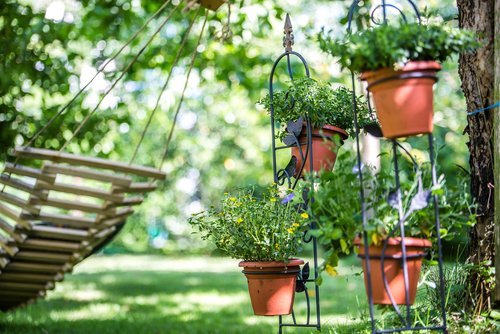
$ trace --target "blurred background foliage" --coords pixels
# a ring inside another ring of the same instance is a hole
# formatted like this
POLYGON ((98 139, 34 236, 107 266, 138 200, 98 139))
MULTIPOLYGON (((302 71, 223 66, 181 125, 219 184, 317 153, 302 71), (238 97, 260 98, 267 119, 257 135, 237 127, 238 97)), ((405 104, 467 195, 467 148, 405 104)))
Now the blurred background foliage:
MULTIPOLYGON (((312 37, 323 25, 343 35, 349 1, 233 0, 230 13, 231 40, 223 41, 219 38, 228 18, 227 6, 223 5, 218 11, 209 13, 208 32, 203 39, 180 114, 169 156, 162 168, 169 175, 158 191, 151 194, 106 251, 111 252, 159 252, 169 254, 207 252, 205 244, 192 234, 186 220, 189 215, 215 203, 226 190, 254 185, 265 186, 272 180, 269 119, 265 111, 254 104, 266 93, 272 63, 282 51, 282 37, 285 12, 290 13, 295 33, 295 49, 303 54, 310 66, 313 77, 341 84, 349 84, 348 73, 342 72, 333 59, 321 53, 312 37)), ((0 72, 0 141, 2 160, 9 159, 9 148, 24 143, 54 115, 161 5, 163 1, 129 0, 5 0, 0 5, 0 72)), ((193 12, 178 11, 113 91, 103 102, 89 124, 69 147, 67 151, 128 161, 161 89, 193 12)), ((466 121, 456 59, 445 64, 435 96, 435 135, 439 148, 438 162, 449 184, 460 184, 467 181, 467 140, 462 134, 466 121)), ((72 107, 40 136, 33 146, 55 149, 59 148, 98 101, 101 96, 178 1, 176 0, 114 61, 76 101, 72 107)), ((157 165, 170 127, 202 20, 198 16, 186 49, 177 66, 137 158, 136 163, 157 165)), ((429 0, 421 10, 452 20, 457 16, 453 0, 429 0)), ((426 141, 416 138, 405 143, 407 150, 420 159, 428 159, 426 141)), ((361 8, 356 16, 355 24, 365 26, 368 12, 361 8)), ((284 68, 280 68, 276 80, 282 84, 288 82, 284 68)), ((289 154, 285 151, 279 158, 281 165, 286 164, 289 154)), ((341 150, 353 150, 350 139, 341 150)))

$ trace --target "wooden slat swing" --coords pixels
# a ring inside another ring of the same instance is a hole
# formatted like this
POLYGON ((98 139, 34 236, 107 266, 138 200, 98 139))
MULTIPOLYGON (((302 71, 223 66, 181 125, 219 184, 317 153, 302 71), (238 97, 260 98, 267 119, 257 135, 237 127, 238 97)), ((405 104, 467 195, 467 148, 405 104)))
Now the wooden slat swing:
POLYGON ((177 64, 195 21, 203 7, 216 10, 225 0, 199 0, 201 6, 193 17, 181 44, 156 104, 150 115, 129 163, 119 162, 64 152, 68 145, 79 133, 90 118, 98 109, 99 105, 159 32, 182 3, 175 5, 149 40, 106 92, 97 105, 84 119, 59 151, 31 147, 35 141, 76 99, 105 68, 115 58, 139 35, 154 18, 164 11, 170 1, 168 0, 160 8, 124 45, 118 52, 101 67, 93 78, 54 116, 22 147, 16 147, 13 152, 16 161, 7 163, 0 179, 0 312, 29 304, 42 297, 69 273, 75 265, 101 248, 119 232, 125 223, 127 217, 133 213, 133 207, 143 202, 143 195, 156 189, 156 181, 162 180, 167 176, 160 169, 166 159, 176 122, 208 17, 207 9, 197 44, 192 54, 184 88, 180 98, 166 142, 165 149, 157 168, 133 164, 163 94, 169 82, 173 67, 177 64))

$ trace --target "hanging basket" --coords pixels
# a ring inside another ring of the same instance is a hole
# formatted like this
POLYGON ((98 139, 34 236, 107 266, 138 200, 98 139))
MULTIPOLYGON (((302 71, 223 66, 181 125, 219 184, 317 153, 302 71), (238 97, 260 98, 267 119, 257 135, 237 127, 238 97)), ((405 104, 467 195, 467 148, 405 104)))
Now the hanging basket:
POLYGON ((249 292, 252 305, 255 315, 264 316, 269 316, 286 315, 292 312, 297 276, 300 272, 300 265, 304 264, 304 261, 299 259, 292 259, 286 264, 281 261, 256 262, 244 261, 240 262, 238 266, 244 268, 243 272, 247 279, 249 292))
MULTIPOLYGON (((395 304, 401 305, 406 304, 406 297, 403 268, 401 242, 401 238, 389 238, 387 248, 385 252, 383 267, 381 262, 382 246, 369 246, 370 268, 373 300, 373 304, 392 305, 388 292, 386 290, 382 273, 385 272, 385 278, 388 285, 388 289, 394 300, 395 304)), ((408 288, 410 305, 414 303, 416 295, 417 286, 421 270, 422 260, 426 254, 426 250, 433 245, 429 240, 416 238, 407 237, 405 240, 409 284, 408 288)), ((362 261, 366 291, 368 296, 368 283, 364 249, 360 238, 354 241, 358 248, 358 256, 363 259, 362 261)))
MULTIPOLYGON (((344 140, 348 138, 348 134, 341 128, 331 125, 324 125, 321 129, 313 128, 312 133, 312 144, 311 148, 313 153, 313 171, 318 172, 321 170, 332 170, 336 160, 338 150, 340 146, 336 145, 336 139, 344 140)), ((307 127, 304 125, 298 139, 300 143, 304 144, 300 148, 295 146, 291 150, 291 154, 297 158, 297 163, 294 176, 298 177, 303 160, 299 151, 301 149, 305 156, 307 149, 307 127)), ((311 152, 309 151, 304 165, 303 172, 310 172, 310 158, 311 152)))
POLYGON ((391 68, 384 68, 376 71, 362 72, 361 79, 368 82, 368 90, 372 93, 377 115, 380 122, 384 137, 389 138, 404 137, 433 132, 433 85, 437 81, 436 72, 442 68, 436 61, 413 61, 408 63, 400 70, 395 70, 391 68))

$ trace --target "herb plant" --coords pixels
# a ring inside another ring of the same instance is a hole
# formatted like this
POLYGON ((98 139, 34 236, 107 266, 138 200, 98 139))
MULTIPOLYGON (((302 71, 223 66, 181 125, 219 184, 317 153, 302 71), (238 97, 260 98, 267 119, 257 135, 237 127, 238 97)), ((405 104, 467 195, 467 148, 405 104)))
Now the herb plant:
MULTIPOLYGON (((344 87, 333 88, 331 84, 305 77, 292 81, 286 90, 275 92, 273 96, 274 119, 283 126, 282 133, 286 124, 290 121, 297 121, 298 119, 308 117, 313 127, 319 128, 325 125, 333 125, 343 129, 351 136, 355 135, 352 105, 352 92, 344 87)), ((375 122, 370 116, 366 101, 361 96, 356 98, 356 103, 358 115, 358 122, 361 129, 364 126, 375 122)), ((270 113, 271 105, 269 93, 266 97, 259 101, 270 113)))
POLYGON ((302 237, 308 223, 308 214, 300 211, 301 196, 290 193, 283 199, 279 198, 277 188, 273 184, 261 198, 256 198, 252 191, 241 192, 237 195, 225 194, 218 208, 213 207, 206 211, 198 213, 192 216, 189 221, 198 231, 201 235, 202 239, 211 241, 221 250, 231 257, 248 261, 286 261, 292 258, 299 250, 302 241, 302 237))
POLYGON ((472 50, 481 45, 472 32, 441 24, 434 24, 402 23, 398 25, 390 25, 386 24, 349 34, 342 39, 335 38, 331 32, 325 32, 324 28, 318 35, 319 45, 322 50, 338 58, 340 65, 344 68, 348 68, 354 72, 361 72, 375 70, 383 68, 391 68, 409 61, 420 61, 433 60, 441 63, 452 55, 472 50))
MULTIPOLYGON (((335 172, 325 172, 320 176, 319 187, 314 194, 314 200, 309 209, 310 216, 317 222, 318 228, 310 233, 316 236, 325 249, 323 268, 330 274, 335 275, 340 254, 350 254, 353 249, 353 242, 356 236, 360 236, 363 230, 359 197, 359 179, 357 173, 350 168, 354 165, 354 158, 347 153, 338 157, 335 172)), ((438 195, 439 201, 441 228, 441 237, 448 240, 452 239, 461 233, 467 227, 473 225, 474 217, 468 192, 463 189, 455 189, 446 187, 442 176, 439 185, 431 189, 424 189, 423 184, 430 184, 430 173, 425 166, 421 166, 414 179, 402 178, 400 184, 403 208, 405 219, 405 236, 417 237, 429 239, 435 243, 436 237, 433 206, 428 206, 433 194, 438 195)), ((371 168, 365 166, 362 170, 365 193, 365 201, 368 218, 366 230, 370 244, 380 246, 386 238, 400 236, 398 211, 395 207, 396 196, 394 178, 386 171, 382 169, 375 174, 371 168), (388 234, 394 228, 394 234, 388 234)))

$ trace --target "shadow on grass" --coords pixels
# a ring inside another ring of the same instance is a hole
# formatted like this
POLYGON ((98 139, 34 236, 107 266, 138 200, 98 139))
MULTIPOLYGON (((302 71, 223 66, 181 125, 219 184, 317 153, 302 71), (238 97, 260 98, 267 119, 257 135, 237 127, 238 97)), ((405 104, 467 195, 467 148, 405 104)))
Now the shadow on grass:
MULTIPOLYGON (((0 333, 77 333, 188 333, 231 333, 260 334, 277 332, 278 317, 269 318, 253 316, 245 279, 239 271, 217 272, 172 271, 155 268, 148 270, 146 261, 143 269, 126 271, 116 270, 106 270, 104 265, 101 271, 82 271, 74 275, 69 275, 64 283, 58 285, 56 290, 48 293, 48 298, 37 303, 10 313, 0 315, 0 333)), ((321 297, 322 320, 327 334, 330 326, 350 321, 366 306, 362 277, 347 276, 331 278, 326 277, 320 289, 321 297)), ((305 320, 305 301, 304 294, 296 294, 295 310, 299 321, 305 320)), ((287 328, 283 332, 298 334, 315 332, 310 329, 287 328)), ((92 260, 102 266, 109 258, 97 259, 92 260)), ((117 259, 126 263, 130 258, 117 259)), ((315 322, 314 311, 310 321, 315 322)), ((315 299, 311 294, 311 304, 315 299)))

